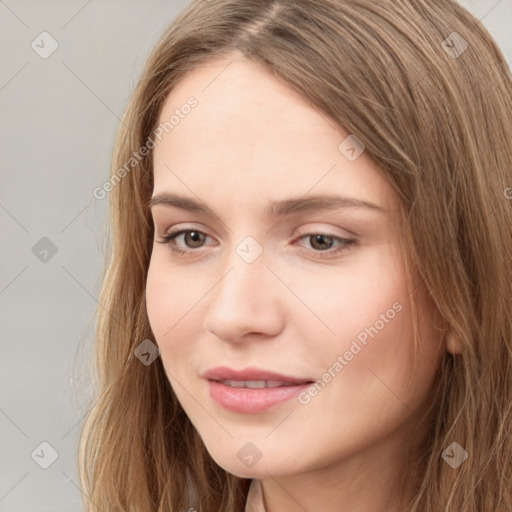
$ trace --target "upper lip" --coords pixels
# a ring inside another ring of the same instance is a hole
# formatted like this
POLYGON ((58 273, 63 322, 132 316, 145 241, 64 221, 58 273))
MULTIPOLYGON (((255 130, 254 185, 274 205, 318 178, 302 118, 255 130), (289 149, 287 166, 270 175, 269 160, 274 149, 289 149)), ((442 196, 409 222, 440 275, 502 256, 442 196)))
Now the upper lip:
POLYGON ((210 369, 203 373, 202 377, 207 379, 216 381, 225 380, 250 381, 264 380, 267 381, 275 381, 291 383, 297 383, 312 382, 310 378, 305 378, 289 376, 266 370, 253 367, 249 367, 242 370, 237 370, 223 366, 219 366, 210 369))

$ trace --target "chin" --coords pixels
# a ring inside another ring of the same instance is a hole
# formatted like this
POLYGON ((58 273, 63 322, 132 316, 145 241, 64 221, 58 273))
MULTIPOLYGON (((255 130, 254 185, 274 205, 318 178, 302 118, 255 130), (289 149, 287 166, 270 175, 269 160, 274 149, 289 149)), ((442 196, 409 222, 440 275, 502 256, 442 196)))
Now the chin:
POLYGON ((246 466, 242 461, 239 460, 237 455, 235 453, 235 459, 226 460, 224 456, 220 459, 213 457, 216 464, 229 473, 240 478, 259 479, 268 478, 269 474, 277 477, 279 476, 283 476, 285 472, 283 467, 276 467, 270 463, 270 460, 263 460, 264 456, 251 466, 249 462, 246 466))

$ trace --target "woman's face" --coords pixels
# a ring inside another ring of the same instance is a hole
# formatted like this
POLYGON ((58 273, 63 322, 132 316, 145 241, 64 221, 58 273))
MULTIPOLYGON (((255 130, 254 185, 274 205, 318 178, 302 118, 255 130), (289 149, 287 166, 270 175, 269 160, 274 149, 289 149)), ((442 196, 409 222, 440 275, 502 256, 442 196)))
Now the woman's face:
POLYGON ((154 152, 154 184, 152 212, 155 232, 146 290, 148 316, 171 387, 216 462, 234 475, 259 478, 320 470, 365 455, 369 461, 378 453, 387 465, 405 454, 404 444, 432 382, 442 351, 429 304, 419 297, 421 343, 415 372, 411 300, 397 238, 392 229, 397 203, 396 195, 356 140, 257 64, 243 60, 214 60, 188 73, 167 97, 159 122, 173 121, 158 130, 154 152), (244 375, 215 374, 212 379, 232 382, 211 382, 204 373, 220 365, 236 371, 255 370, 244 375), (166 243, 159 243, 167 233, 190 229, 166 243), (161 201, 165 194, 183 197, 181 204, 161 201), (263 372, 273 372, 300 382, 292 385, 290 381, 263 372))

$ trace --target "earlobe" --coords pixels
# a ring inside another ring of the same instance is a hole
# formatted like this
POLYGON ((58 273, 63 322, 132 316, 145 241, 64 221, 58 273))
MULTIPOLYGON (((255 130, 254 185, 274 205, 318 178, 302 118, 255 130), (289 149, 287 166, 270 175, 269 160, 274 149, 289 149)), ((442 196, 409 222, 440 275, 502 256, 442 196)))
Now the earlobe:
POLYGON ((445 339, 445 343, 447 351, 454 355, 462 354, 463 352, 462 340, 458 337, 454 331, 450 330, 446 335, 445 339))

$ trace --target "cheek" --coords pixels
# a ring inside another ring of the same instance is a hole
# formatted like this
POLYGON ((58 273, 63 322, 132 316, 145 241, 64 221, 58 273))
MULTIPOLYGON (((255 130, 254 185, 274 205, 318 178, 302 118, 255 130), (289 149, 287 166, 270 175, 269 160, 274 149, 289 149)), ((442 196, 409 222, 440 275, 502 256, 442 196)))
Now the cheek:
MULTIPOLYGON (((334 269, 323 294, 319 294, 312 282, 305 282, 302 288, 302 298, 323 321, 324 326, 311 314, 307 322, 301 324, 301 338, 309 343, 300 354, 302 358, 307 357, 311 364, 319 372, 318 377, 327 382, 321 401, 332 401, 333 411, 342 402, 346 402, 349 410, 357 410, 364 407, 361 394, 364 389, 364 401, 370 410, 392 401, 400 405, 397 395, 405 402, 409 399, 416 400, 430 385, 435 371, 439 346, 437 334, 430 328, 428 319, 420 331, 421 343, 419 347, 417 367, 414 371, 414 335, 411 300, 403 262, 388 249, 374 253, 347 272, 334 269)), ((427 315, 427 308, 419 304, 419 311, 422 316, 427 315)))
POLYGON ((169 271, 159 257, 155 257, 150 262, 146 284, 146 308, 149 322, 157 343, 161 351, 163 360, 165 365, 166 354, 169 348, 176 345, 175 340, 181 340, 187 337, 186 328, 188 324, 187 310, 191 310, 189 304, 193 294, 192 284, 182 282, 179 272, 169 271))
MULTIPOLYGON (((170 265, 164 254, 159 253, 150 261, 146 284, 146 307, 149 323, 160 351, 162 362, 173 387, 175 383, 172 377, 176 377, 179 382, 197 373, 197 359, 202 353, 198 345, 200 338, 201 319, 206 315, 208 304, 205 295, 214 284, 207 277, 203 278, 195 272, 185 271, 170 265)), ((178 395, 180 390, 175 389, 178 395)))
MULTIPOLYGON (((415 367, 414 332, 410 294, 399 276, 387 275, 372 287, 370 286, 348 300, 343 298, 344 309, 333 310, 330 317, 326 316, 336 334, 329 343, 319 344, 320 350, 310 350, 310 361, 323 372, 307 407, 311 406, 309 415, 314 415, 312 411, 330 411, 323 418, 333 429, 342 418, 346 425, 354 426, 354 437, 357 432, 371 434, 372 424, 365 424, 365 418, 377 418, 383 431, 396 425, 409 413, 421 404, 433 383, 433 379, 439 362, 440 348, 439 337, 426 318, 420 318, 419 333, 420 340, 415 367)), ((422 316, 427 312, 418 303, 418 308, 422 316)), ((305 396, 304 403, 309 399, 305 396)))
POLYGON ((169 301, 169 294, 165 292, 167 281, 160 271, 158 264, 152 256, 148 270, 146 285, 146 308, 149 322, 157 343, 164 334, 166 330, 170 327, 168 323, 166 328, 166 322, 169 316, 164 313, 172 308, 172 302, 169 301))
POLYGON ((360 334, 360 339, 364 343, 366 328, 375 333, 374 326, 379 331, 390 331, 390 324, 400 324, 394 320, 402 318, 408 313, 402 313, 408 302, 408 293, 404 267, 393 251, 393 246, 384 245, 375 250, 369 250, 341 267, 328 267, 316 273, 305 272, 294 282, 294 289, 317 317, 306 315, 312 331, 303 339, 318 340, 318 334, 313 329, 322 329, 319 319, 324 323, 327 345, 337 349, 342 349, 344 344, 360 334))
POLYGON ((200 276, 192 275, 188 272, 169 265, 164 251, 156 251, 150 261, 146 284, 146 307, 149 321, 154 334, 159 342, 175 336, 176 331, 183 328, 194 314, 197 307, 201 305, 200 300, 207 290, 205 282, 200 276))

